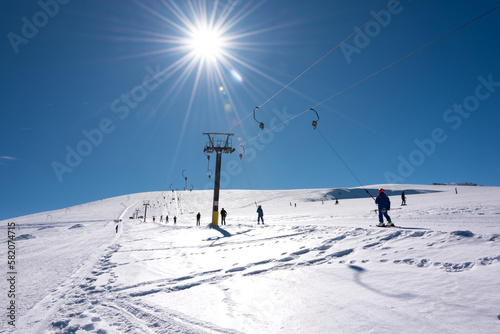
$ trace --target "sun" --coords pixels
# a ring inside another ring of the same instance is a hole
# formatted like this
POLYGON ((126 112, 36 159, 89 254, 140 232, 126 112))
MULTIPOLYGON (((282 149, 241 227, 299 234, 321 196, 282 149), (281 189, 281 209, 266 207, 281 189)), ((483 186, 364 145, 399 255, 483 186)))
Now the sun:
POLYGON ((224 45, 224 41, 222 33, 213 28, 205 27, 199 27, 193 30, 189 37, 188 45, 197 56, 206 60, 215 60, 220 57, 223 50, 224 45))

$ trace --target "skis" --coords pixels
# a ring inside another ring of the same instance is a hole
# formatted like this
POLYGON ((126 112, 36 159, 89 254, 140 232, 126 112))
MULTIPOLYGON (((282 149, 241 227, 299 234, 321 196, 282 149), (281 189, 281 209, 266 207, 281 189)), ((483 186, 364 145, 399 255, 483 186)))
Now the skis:
MULTIPOLYGON (((389 210, 386 211, 388 211, 399 210, 403 208, 400 207, 398 208, 393 208, 389 210)), ((371 211, 377 212, 380 210, 377 209, 375 209, 371 211)))
POLYGON ((395 226, 397 225, 391 226, 385 225, 381 226, 377 225, 369 225, 372 227, 388 228, 398 228, 401 226, 395 226))

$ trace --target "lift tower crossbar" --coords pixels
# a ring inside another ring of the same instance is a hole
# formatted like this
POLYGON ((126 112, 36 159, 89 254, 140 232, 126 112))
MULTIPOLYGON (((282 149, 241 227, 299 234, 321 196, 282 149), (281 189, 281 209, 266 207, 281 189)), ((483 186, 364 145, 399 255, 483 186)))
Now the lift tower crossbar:
POLYGON ((213 208, 212 225, 218 226, 218 221, 219 215, 218 211, 219 203, 220 179, 222 153, 232 153, 236 150, 232 146, 232 138, 230 137, 235 134, 225 133, 202 133, 208 136, 208 141, 204 149, 204 153, 216 153, 216 170, 214 182, 214 191, 213 208))

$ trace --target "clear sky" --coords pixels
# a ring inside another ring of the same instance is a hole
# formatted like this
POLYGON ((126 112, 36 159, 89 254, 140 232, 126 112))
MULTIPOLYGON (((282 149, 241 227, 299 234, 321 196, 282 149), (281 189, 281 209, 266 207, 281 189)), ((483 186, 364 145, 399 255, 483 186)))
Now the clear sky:
POLYGON ((2 103, 0 145, 1 219, 70 206, 109 197, 138 192, 177 189, 193 189, 212 189, 213 178, 207 178, 207 170, 215 171, 213 155, 208 166, 203 150, 207 139, 203 132, 232 132, 235 153, 223 155, 222 189, 283 189, 344 187, 385 183, 471 182, 500 187, 499 129, 500 119, 500 8, 348 90, 345 89, 499 5, 498 1, 400 0, 365 27, 360 28, 393 1, 312 1, 286 0, 252 1, 235 0, 177 1, 20 0, 3 2, 0 14, 2 42, 1 57, 2 103), (360 32, 344 43, 281 92, 283 88, 359 28, 360 32), (315 131, 310 123, 317 118, 310 108, 314 107, 320 117, 315 131), (262 132, 252 113, 256 106, 255 118, 266 125, 262 132), (270 130, 274 126, 300 114, 290 122, 270 130))

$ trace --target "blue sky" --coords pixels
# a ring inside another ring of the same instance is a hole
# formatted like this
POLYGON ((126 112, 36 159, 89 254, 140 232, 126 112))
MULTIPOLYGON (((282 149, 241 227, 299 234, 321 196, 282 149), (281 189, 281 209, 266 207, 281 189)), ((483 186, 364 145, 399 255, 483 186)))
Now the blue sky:
POLYGON ((2 126, 0 146, 1 219, 74 205, 129 193, 185 188, 185 176, 190 189, 211 189, 213 180, 207 177, 207 169, 214 171, 215 156, 208 161, 202 151, 207 139, 203 132, 232 132, 236 153, 223 155, 222 188, 243 189, 280 189, 346 187, 382 183, 472 182, 490 186, 500 186, 500 169, 498 125, 500 121, 499 9, 315 108, 320 116, 317 131, 310 125, 316 114, 305 111, 498 5, 498 1, 399 1, 275 97, 280 90, 393 1, 243 1, 239 0, 201 1, 95 1, 43 0, 3 2, 0 14, 2 25, 2 126), (358 178, 354 177, 319 134, 319 130, 358 178), (255 118, 266 125, 263 133, 251 113, 259 105, 255 118), (269 131, 271 127, 302 113, 298 118, 269 131), (239 156, 241 143, 246 148, 242 160, 239 156))

